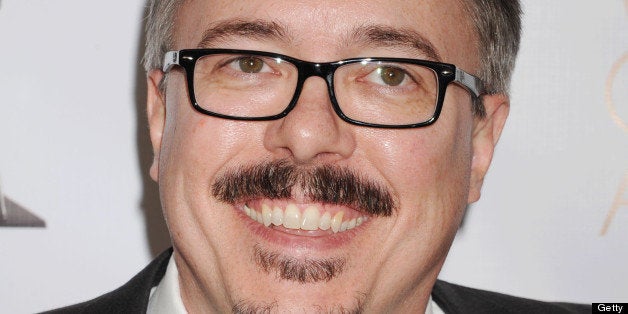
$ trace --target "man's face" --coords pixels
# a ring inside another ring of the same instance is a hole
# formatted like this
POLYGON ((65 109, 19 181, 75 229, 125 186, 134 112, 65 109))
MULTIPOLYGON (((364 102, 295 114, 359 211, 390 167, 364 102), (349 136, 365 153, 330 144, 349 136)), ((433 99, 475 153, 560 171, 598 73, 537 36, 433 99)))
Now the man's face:
MULTIPOLYGON (((308 78, 295 108, 284 118, 275 121, 247 122, 208 117, 192 109, 182 68, 169 72, 165 97, 155 87, 162 75, 159 70, 149 73, 149 117, 155 154, 151 175, 159 182, 163 207, 173 242, 183 300, 189 311, 267 309, 280 312, 352 311, 360 308, 374 313, 424 309, 433 284, 439 272, 468 202, 476 200, 507 110, 492 124, 493 114, 504 102, 487 100, 488 117, 482 121, 473 117, 469 92, 450 83, 439 120, 429 127, 413 129, 377 129, 347 124, 334 113, 323 78, 308 78), (224 196, 235 190, 236 198, 224 196)), ((186 1, 178 13, 174 33, 174 49, 199 48, 229 48, 276 52, 307 61, 326 62, 355 57, 392 57, 432 59, 425 50, 404 40, 396 40, 394 34, 413 34, 422 44, 432 46, 440 61, 454 64, 472 74, 478 71, 476 37, 459 0, 404 1, 229 1, 186 1), (350 35, 362 30, 377 30, 367 41, 350 35)))

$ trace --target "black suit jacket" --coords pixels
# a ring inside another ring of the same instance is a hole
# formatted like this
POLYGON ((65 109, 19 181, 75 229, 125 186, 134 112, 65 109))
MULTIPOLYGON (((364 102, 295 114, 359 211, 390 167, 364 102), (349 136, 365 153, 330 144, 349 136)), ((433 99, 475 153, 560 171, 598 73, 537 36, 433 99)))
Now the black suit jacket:
MULTIPOLYGON (((433 288, 432 297, 439 306, 446 313, 578 313, 591 313, 591 306, 585 305, 565 303, 551 303, 515 297, 502 294, 474 289, 448 283, 444 281, 438 280, 433 288)), ((122 287, 92 300, 71 306, 51 311, 47 313, 146 313, 151 288, 157 285, 165 274, 169 259, 172 253, 171 248, 160 255, 145 268, 122 287)))

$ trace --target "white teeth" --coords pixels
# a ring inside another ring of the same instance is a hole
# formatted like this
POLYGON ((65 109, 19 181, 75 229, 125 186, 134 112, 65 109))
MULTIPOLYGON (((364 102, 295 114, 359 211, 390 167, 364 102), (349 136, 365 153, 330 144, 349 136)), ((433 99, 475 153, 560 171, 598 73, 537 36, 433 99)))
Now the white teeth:
POLYGON ((339 230, 340 232, 348 230, 347 229, 348 225, 348 221, 346 221, 342 222, 342 223, 339 230))
POLYGON ((263 205, 262 206, 262 213, 263 223, 266 227, 270 226, 272 218, 272 212, 269 206, 265 204, 263 205))
POLYGON ((320 214, 317 208, 313 206, 309 206, 311 207, 306 208, 302 216, 301 229, 306 230, 311 230, 309 231, 317 230, 319 227, 320 214))
POLYGON ((292 229, 299 229, 301 226, 301 214, 297 206, 293 204, 289 204, 286 208, 284 216, 284 219, 283 223, 284 227, 292 229))
POLYGON ((273 211, 272 212, 272 223, 277 226, 282 225, 283 223, 283 218, 284 214, 282 209, 278 207, 274 207, 273 211))
POLYGON ((344 213, 345 212, 341 211, 337 213, 336 213, 332 219, 331 222, 331 227, 333 232, 336 233, 340 231, 341 223, 342 225, 342 220, 344 213))
POLYGON ((322 230, 328 230, 331 226, 331 215, 327 212, 325 212, 325 213, 321 218, 319 222, 319 228, 322 230))
POLYGON ((350 229, 354 228, 356 225, 356 219, 354 218, 355 219, 351 219, 348 223, 347 230, 350 229))
POLYGON ((332 217, 330 213, 326 211, 322 216, 317 206, 309 206, 302 212, 296 204, 288 204, 284 210, 277 206, 272 208, 267 204, 261 204, 261 212, 251 208, 247 205, 243 205, 243 212, 252 219, 267 227, 273 225, 278 226, 282 226, 289 229, 298 229, 310 231, 323 230, 330 230, 336 233, 352 229, 360 225, 367 220, 367 217, 363 216, 343 221, 344 215, 344 211, 339 211, 332 217))

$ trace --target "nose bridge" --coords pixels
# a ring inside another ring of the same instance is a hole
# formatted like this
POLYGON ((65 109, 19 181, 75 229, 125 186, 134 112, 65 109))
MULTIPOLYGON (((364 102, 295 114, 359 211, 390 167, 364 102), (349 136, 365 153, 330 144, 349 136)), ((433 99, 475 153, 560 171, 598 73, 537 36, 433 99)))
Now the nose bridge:
POLYGON ((332 66, 328 63, 321 63, 302 61, 296 66, 298 67, 299 75, 298 89, 297 92, 296 97, 299 97, 305 85, 306 81, 313 77, 321 77, 326 83, 328 91, 331 89, 330 83, 333 72, 332 66))
POLYGON ((325 156, 326 159, 341 159, 350 156, 355 147, 355 142, 351 133, 351 126, 340 119, 335 112, 331 102, 329 91, 329 84, 333 69, 330 64, 322 63, 303 62, 300 66, 300 93, 298 93, 295 106, 288 115, 281 119, 272 122, 266 135, 265 141, 267 149, 277 152, 279 151, 288 152, 297 163, 307 163, 325 156), (314 78, 319 76, 323 81, 314 78))
MULTIPOLYGON (((315 77, 319 77, 324 80, 327 92, 325 93, 326 97, 327 109, 332 108, 336 111, 333 103, 332 95, 333 91, 332 90, 334 66, 330 63, 321 63, 302 61, 298 64, 299 72, 299 80, 296 92, 294 96, 295 97, 294 102, 299 103, 306 85, 306 82, 317 81, 310 78, 315 77)), ((308 84, 314 84, 313 82, 308 84)))
POLYGON ((317 76, 322 78, 326 80, 331 76, 333 71, 333 67, 331 63, 319 63, 304 61, 302 61, 299 65, 301 76, 301 80, 304 81, 313 76, 317 76))

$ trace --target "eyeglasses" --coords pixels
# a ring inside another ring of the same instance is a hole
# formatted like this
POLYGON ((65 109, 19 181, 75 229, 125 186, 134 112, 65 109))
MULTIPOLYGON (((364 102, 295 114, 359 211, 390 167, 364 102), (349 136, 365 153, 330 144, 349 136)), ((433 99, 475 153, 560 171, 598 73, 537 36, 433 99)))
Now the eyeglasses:
POLYGON ((337 115, 346 122, 357 125, 381 128, 411 128, 429 125, 436 121, 441 111, 447 84, 454 82, 467 89, 475 101, 483 92, 481 80, 449 64, 415 59, 393 58, 355 58, 325 63, 314 63, 279 54, 259 51, 224 49, 188 49, 166 52, 164 60, 163 72, 168 72, 175 64, 184 67, 186 74, 189 98, 195 109, 202 113, 226 119, 256 121, 282 119, 295 107, 306 79, 317 75, 326 81, 332 106, 337 115))

